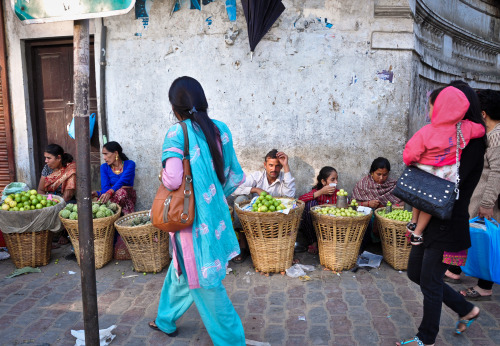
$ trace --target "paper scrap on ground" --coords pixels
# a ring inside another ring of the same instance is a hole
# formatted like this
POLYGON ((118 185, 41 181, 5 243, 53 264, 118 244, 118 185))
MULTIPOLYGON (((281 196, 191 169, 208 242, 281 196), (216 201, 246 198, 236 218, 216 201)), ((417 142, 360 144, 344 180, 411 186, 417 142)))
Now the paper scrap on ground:
POLYGON ((226 275, 228 275, 231 271, 232 273, 232 268, 228 267, 226 269, 226 275))
POLYGON ((10 258, 10 254, 8 252, 4 251, 0 251, 0 260, 4 260, 10 258))
MULTIPOLYGON (((117 336, 111 333, 116 327, 116 325, 113 325, 108 328, 99 330, 99 332, 100 346, 110 345, 108 344, 117 336)), ((85 346, 85 335, 84 330, 71 330, 71 334, 76 338, 75 346, 85 346)))
POLYGON ((42 271, 38 268, 26 267, 22 267, 24 268, 17 269, 9 275, 5 277, 8 278, 12 278, 23 274, 30 273, 38 273, 42 271))
POLYGON ((122 278, 130 278, 140 276, 138 275, 130 275, 126 276, 122 276, 122 278))
POLYGON ((73 271, 68 271, 68 274, 73 275, 77 273, 73 271))
POLYGON ((306 265, 297 263, 290 267, 291 268, 286 269, 286 272, 287 276, 295 278, 303 276, 307 275, 305 271, 312 271, 314 270, 314 266, 310 265, 306 265))
POLYGON ((245 341, 246 345, 259 346, 271 346, 271 344, 266 342, 252 341, 254 340, 245 339, 245 341))
POLYGON ((367 251, 365 251, 358 257, 357 261, 357 265, 360 267, 371 267, 375 268, 380 266, 383 256, 374 254, 367 251))

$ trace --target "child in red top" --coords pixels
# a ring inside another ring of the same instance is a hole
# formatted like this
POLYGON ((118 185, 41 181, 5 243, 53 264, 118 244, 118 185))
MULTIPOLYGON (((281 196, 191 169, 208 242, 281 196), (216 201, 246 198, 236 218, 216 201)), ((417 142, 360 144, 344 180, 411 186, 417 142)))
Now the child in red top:
MULTIPOLYGON (((439 177, 454 182, 456 181, 456 149, 458 144, 462 150, 468 144, 471 139, 483 137, 486 129, 482 125, 463 119, 470 105, 466 95, 456 88, 450 86, 434 90, 429 97, 430 108, 429 113, 431 124, 425 126, 415 133, 406 145, 403 154, 403 159, 406 165, 412 165, 439 177), (461 132, 460 143, 457 143, 457 125, 461 121, 461 132)), ((414 208, 412 221, 406 226, 411 233, 411 245, 420 245, 423 241, 422 232, 430 221, 431 215, 414 208)))
POLYGON ((324 204, 336 204, 337 200, 337 191, 336 187, 338 179, 338 174, 334 167, 326 166, 321 169, 317 178, 317 183, 311 191, 299 197, 300 200, 306 203, 302 225, 302 229, 309 242, 308 252, 314 254, 318 252, 316 235, 312 224, 312 220, 310 214, 310 209, 312 206, 324 204))

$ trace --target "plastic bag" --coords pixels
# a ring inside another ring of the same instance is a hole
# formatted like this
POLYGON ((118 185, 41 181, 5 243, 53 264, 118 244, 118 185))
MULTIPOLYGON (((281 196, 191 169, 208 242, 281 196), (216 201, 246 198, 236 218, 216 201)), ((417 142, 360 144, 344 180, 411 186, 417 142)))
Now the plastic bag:
POLYGON ((2 196, 1 201, 3 202, 8 195, 13 194, 19 193, 24 191, 28 191, 29 189, 28 185, 22 182, 12 182, 5 187, 2 193, 2 196))
POLYGON ((286 272, 287 276, 295 278, 300 277, 306 275, 306 271, 313 271, 315 267, 311 265, 295 264, 294 265, 287 269, 286 268, 286 272))
POLYGON ((471 247, 468 251, 466 265, 461 267, 463 272, 467 275, 500 284, 500 226, 495 219, 490 220, 477 217, 470 220, 470 225, 471 247))
MULTIPOLYGON (((93 113, 89 116, 89 126, 90 133, 89 135, 91 139, 92 137, 95 124, 95 119, 96 115, 97 114, 93 113)), ((71 138, 75 139, 75 133, 74 116, 68 128, 68 134, 71 138)))

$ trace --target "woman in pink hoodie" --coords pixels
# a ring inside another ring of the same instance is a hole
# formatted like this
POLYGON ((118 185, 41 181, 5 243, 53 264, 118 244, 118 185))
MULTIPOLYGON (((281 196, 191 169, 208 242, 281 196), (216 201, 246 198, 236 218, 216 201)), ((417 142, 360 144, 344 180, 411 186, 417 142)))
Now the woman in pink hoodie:
MULTIPOLYGON (((421 128, 407 143, 403 153, 403 159, 406 165, 413 165, 440 178, 455 182, 457 173, 456 156, 457 144, 461 150, 468 144, 471 139, 484 137, 485 128, 480 124, 467 120, 463 120, 464 116, 468 109, 470 104, 464 93, 455 87, 449 86, 434 90, 429 97, 430 108, 429 115, 431 123, 421 128), (461 123, 461 132, 460 143, 457 143, 457 123, 461 123)), ((431 215, 413 207, 413 214, 412 221, 406 226, 411 235, 410 239, 412 245, 421 245, 423 241, 423 231, 431 219, 431 215)))

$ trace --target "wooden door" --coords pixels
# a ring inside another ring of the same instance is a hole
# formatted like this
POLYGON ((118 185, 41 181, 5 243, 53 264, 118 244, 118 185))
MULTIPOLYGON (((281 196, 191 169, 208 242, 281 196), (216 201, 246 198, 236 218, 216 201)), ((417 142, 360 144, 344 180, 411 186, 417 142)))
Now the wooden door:
MULTIPOLYGON (((31 67, 30 84, 30 100, 32 112, 32 124, 36 175, 38 180, 44 165, 44 150, 47 145, 53 143, 60 145, 64 150, 72 155, 76 162, 76 141, 68 135, 68 127, 73 117, 73 45, 72 40, 62 40, 60 41, 39 41, 29 42, 27 46, 29 57, 28 63, 31 67)), ((100 189, 99 176, 100 155, 99 136, 98 126, 96 121, 91 142, 91 180, 92 189, 100 189)), ((90 79, 89 83, 90 93, 90 113, 97 113, 97 106, 94 63, 94 48, 91 42, 90 49, 90 79)))

